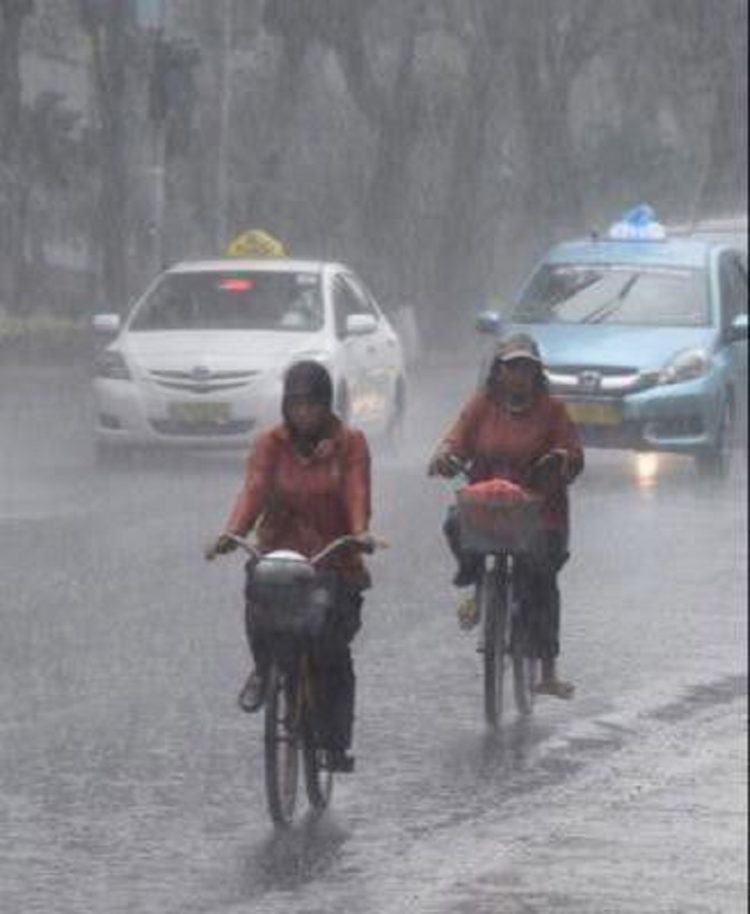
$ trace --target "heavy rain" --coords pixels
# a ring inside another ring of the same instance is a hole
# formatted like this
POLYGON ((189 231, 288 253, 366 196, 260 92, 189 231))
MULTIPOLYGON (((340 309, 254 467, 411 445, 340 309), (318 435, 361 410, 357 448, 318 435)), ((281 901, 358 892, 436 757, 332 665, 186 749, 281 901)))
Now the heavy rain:
POLYGON ((0 911, 9 914, 240 914, 742 914, 747 906, 747 4, 739 0, 0 0, 0 911), (352 650, 357 679, 352 772, 337 773, 327 809, 308 807, 302 775, 294 821, 281 826, 268 814, 265 712, 243 713, 236 698, 251 667, 244 622, 244 558, 237 552, 205 562, 205 551, 226 526, 253 440, 280 417, 283 370, 297 358, 320 359, 333 377, 334 409, 368 436, 372 458, 372 532, 388 543, 365 560, 372 576, 352 650), (539 693, 530 713, 518 713, 507 685, 502 719, 492 726, 483 705, 484 624, 462 631, 456 611, 464 598, 441 527, 459 483, 427 475, 434 450, 478 386, 486 394, 497 341, 521 329, 538 342, 551 396, 562 400, 584 443, 585 467, 570 486, 570 556, 562 569, 559 675, 576 686, 572 699, 539 693), (166 308, 174 288, 203 307, 169 325, 166 308), (267 299, 251 323, 231 310, 256 304, 267 299))

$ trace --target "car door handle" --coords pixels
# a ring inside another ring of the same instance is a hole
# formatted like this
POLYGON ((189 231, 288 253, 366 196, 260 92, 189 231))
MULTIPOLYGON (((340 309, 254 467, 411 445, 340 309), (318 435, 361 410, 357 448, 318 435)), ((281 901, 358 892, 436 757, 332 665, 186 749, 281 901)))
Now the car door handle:
POLYGON ((368 345, 366 348, 366 352, 369 354, 374 354, 378 351, 374 345, 368 345))

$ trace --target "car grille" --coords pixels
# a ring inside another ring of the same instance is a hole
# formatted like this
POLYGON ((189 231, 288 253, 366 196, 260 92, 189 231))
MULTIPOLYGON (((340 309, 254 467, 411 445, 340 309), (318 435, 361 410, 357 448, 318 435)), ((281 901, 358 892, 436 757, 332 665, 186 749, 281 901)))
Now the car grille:
POLYGON ((160 386, 168 389, 199 394, 208 394, 236 389, 246 386, 259 376, 260 372, 256 371, 205 371, 193 369, 189 371, 173 370, 151 370, 149 374, 152 380, 160 386))
POLYGON ((635 367, 625 366, 596 366, 576 364, 572 365, 557 365, 548 367, 547 376, 553 390, 557 393, 566 394, 611 396, 616 397, 646 389, 655 385, 658 379, 658 373, 651 371, 642 371, 635 367))
POLYGON ((160 434, 167 435, 199 437, 217 437, 237 435, 249 432, 255 425, 255 420, 237 420, 218 423, 214 422, 199 423, 169 419, 151 419, 150 424, 153 429, 160 434))

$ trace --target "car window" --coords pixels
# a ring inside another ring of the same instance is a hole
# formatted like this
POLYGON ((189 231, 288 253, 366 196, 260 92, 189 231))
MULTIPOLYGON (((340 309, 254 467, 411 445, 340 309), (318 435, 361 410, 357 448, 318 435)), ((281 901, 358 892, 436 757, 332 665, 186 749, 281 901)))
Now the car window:
POLYGON ((338 276, 335 281, 333 289, 333 295, 336 331, 338 337, 343 337, 346 332, 346 320, 350 315, 363 314, 370 315, 377 318, 377 314, 369 301, 357 285, 342 276, 338 276))
POLYGON ((599 323, 659 326, 700 326, 708 323, 707 275, 703 269, 622 264, 545 264, 540 268, 524 291, 513 315, 513 320, 520 323, 599 323))
POLYGON ((740 314, 747 313, 748 307, 748 293, 747 274, 738 256, 730 252, 724 252, 721 257, 719 267, 719 276, 720 296, 722 315, 722 326, 727 327, 740 314))
POLYGON ((167 274, 138 306, 130 325, 130 331, 170 330, 273 330, 307 332, 319 330, 324 322, 319 278, 315 273, 231 272, 167 274))

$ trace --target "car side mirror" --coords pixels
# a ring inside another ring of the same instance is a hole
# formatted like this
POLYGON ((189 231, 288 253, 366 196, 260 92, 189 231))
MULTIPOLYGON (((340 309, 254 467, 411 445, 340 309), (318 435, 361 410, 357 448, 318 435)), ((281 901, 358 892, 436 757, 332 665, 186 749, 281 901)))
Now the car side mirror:
POLYGON ((728 329, 727 336, 729 342, 734 342, 747 340, 748 336, 748 317, 747 312, 736 316, 732 321, 728 329))
POLYGON ((346 320, 345 329, 347 336, 353 336, 366 335, 374 332, 377 328, 377 320, 374 315, 368 314, 354 314, 347 316, 346 320))
POLYGON ((121 325, 121 319, 119 314, 113 313, 101 313, 93 316, 92 321, 92 326, 96 333, 104 335, 113 335, 119 332, 121 325))
POLYGON ((505 324, 502 316, 499 312, 487 310, 479 314, 476 319, 475 328, 478 333, 499 336, 503 331, 505 324))

